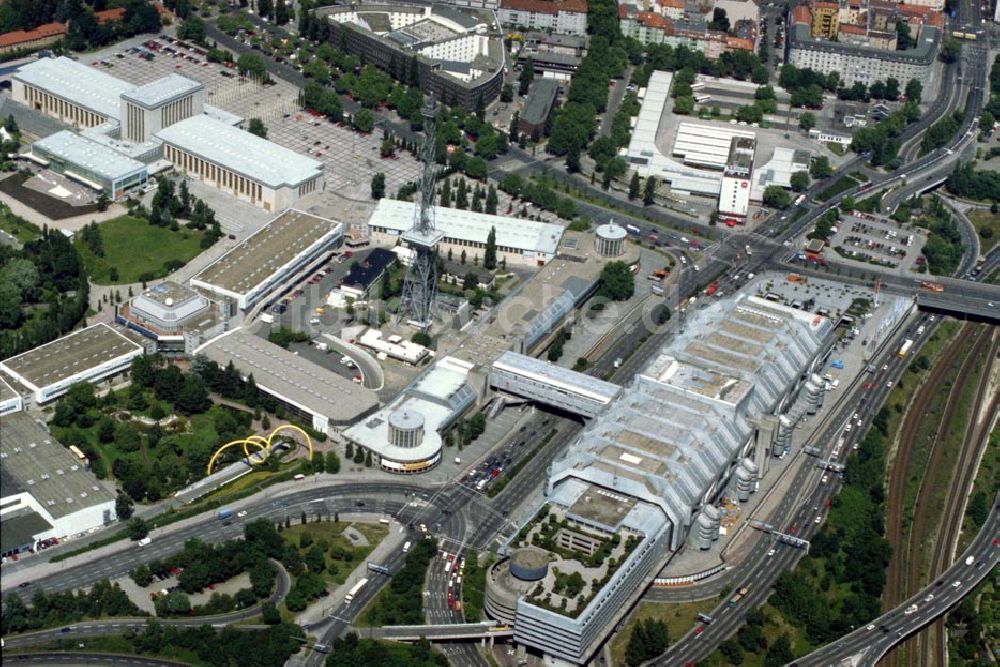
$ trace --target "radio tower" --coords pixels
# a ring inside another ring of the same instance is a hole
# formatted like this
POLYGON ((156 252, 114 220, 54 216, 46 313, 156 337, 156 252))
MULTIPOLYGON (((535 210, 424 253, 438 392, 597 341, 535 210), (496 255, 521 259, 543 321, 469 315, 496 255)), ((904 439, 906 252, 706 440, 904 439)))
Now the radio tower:
POLYGON ((435 246, 444 235, 435 230, 434 215, 435 173, 434 100, 432 93, 427 99, 423 109, 425 140, 422 150, 423 167, 419 185, 419 199, 414 208, 414 219, 412 228, 403 234, 402 238, 416 254, 406 274, 402 294, 403 312, 409 323, 421 329, 427 329, 432 325, 436 286, 436 269, 435 246))

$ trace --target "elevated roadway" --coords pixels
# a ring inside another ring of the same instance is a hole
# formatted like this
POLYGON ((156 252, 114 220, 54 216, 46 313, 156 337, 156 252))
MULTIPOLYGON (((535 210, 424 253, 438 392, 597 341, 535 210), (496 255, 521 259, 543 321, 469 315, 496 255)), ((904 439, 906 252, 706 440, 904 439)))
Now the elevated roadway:
POLYGON ((190 663, 163 659, 121 654, 91 652, 48 651, 44 652, 20 653, 5 652, 3 656, 4 665, 93 665, 104 667, 111 665, 118 667, 187 667, 190 663))
POLYGON ((508 626, 498 626, 491 621, 481 623, 464 623, 408 626, 389 626, 378 628, 352 628, 360 637, 398 641, 415 641, 424 638, 430 641, 453 641, 487 639, 508 638, 513 636, 513 629, 508 626))
POLYGON ((837 665, 873 666, 892 648, 951 610, 1000 563, 1000 496, 998 494, 987 522, 967 550, 959 556, 957 562, 934 581, 894 609, 872 621, 867 627, 858 629, 835 642, 827 645, 792 663, 799 667, 825 667, 837 665))

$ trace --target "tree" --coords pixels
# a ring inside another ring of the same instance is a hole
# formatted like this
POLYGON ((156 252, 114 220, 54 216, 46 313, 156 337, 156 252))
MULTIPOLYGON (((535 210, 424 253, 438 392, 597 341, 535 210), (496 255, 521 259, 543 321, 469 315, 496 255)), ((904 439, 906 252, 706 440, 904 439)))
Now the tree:
POLYGON ((961 52, 961 47, 958 42, 958 41, 950 37, 945 37, 942 42, 939 52, 939 58, 945 63, 953 63, 957 60, 961 52))
POLYGON ((246 75, 263 80, 267 78, 267 72, 265 63, 263 59, 259 54, 253 53, 245 53, 240 55, 237 61, 237 70, 242 75, 246 75))
POLYGON ((830 176, 833 172, 828 159, 826 156, 816 156, 810 165, 809 171, 811 176, 816 179, 821 179, 830 176))
MULTIPOLYGON (((485 212, 491 215, 495 215, 497 211, 498 198, 495 186, 490 184, 487 195, 485 205, 485 212)), ((449 248, 449 254, 451 251, 449 248)))
POLYGON ((981 112, 979 127, 982 132, 988 132, 993 129, 996 119, 994 115, 990 110, 986 109, 981 112))
POLYGON ((371 195, 372 199, 377 201, 384 197, 385 193, 385 182, 386 178, 384 173, 380 172, 376 172, 372 178, 371 183, 371 195))
POLYGON ((763 201, 766 206, 783 209, 790 205, 792 201, 791 195, 785 189, 780 186, 773 186, 766 186, 763 196, 763 201))
POLYGON ((604 265, 599 278, 598 295, 614 301, 628 300, 634 293, 634 277, 628 265, 621 261, 613 261, 604 265))
POLYGON ((180 39, 189 40, 199 43, 204 43, 205 39, 205 29, 204 22, 195 14, 191 14, 183 20, 177 30, 177 34, 180 39))
POLYGON ((496 268, 497 260, 496 235, 495 227, 492 226, 487 238, 484 256, 484 267, 489 270, 493 270, 496 268))
POLYGON ((906 100, 920 103, 922 98, 922 85, 920 81, 916 79, 911 79, 907 82, 904 93, 906 100))
POLYGON ((569 147, 566 156, 566 169, 568 173, 579 173, 581 168, 580 161, 580 147, 574 144, 569 147))
POLYGON ((802 192, 808 189, 810 182, 810 177, 808 172, 804 171, 797 171, 792 174, 790 178, 791 188, 796 192, 802 192))
POLYGON ((149 527, 145 520, 140 517, 134 517, 129 522, 127 530, 128 535, 131 540, 137 541, 146 537, 149 532, 149 527))
POLYGON ((500 97, 500 101, 504 103, 508 103, 512 101, 514 96, 513 89, 510 83, 504 83, 501 90, 500 97))
POLYGON ((260 118, 255 117, 250 119, 248 129, 250 133, 262 138, 267 138, 267 129, 260 118))
POLYGON ((634 200, 639 197, 641 189, 641 181, 638 172, 633 172, 630 182, 628 193, 628 200, 634 200))
POLYGON ((341 462, 336 452, 332 450, 328 452, 327 451, 325 463, 326 472, 330 474, 336 474, 340 472, 341 466, 341 462))
POLYGON ((533 59, 529 56, 523 66, 519 78, 519 95, 524 96, 528 91, 528 89, 534 77, 534 70, 533 59))
POLYGON ((131 518, 133 511, 133 501, 128 495, 120 491, 116 494, 115 508, 116 516, 119 521, 126 521, 131 518))
POLYGON ((807 132, 815 127, 816 123, 816 118, 814 114, 810 112, 804 112, 799 115, 799 126, 803 131, 807 132))
POLYGON ((657 186, 657 178, 651 175, 646 178, 643 196, 643 201, 644 205, 651 205, 655 202, 655 198, 657 186))
POLYGON ((356 112, 352 118, 352 126, 357 130, 363 133, 370 133, 374 127, 374 113, 369 109, 361 109, 356 112))

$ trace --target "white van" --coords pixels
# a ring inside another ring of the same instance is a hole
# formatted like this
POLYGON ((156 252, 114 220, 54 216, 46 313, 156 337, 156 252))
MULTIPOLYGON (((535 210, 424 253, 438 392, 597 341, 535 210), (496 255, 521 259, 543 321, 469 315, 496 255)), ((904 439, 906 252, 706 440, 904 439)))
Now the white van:
POLYGON ((402 549, 403 553, 407 553, 410 549, 412 544, 410 541, 406 541, 404 544, 402 549))

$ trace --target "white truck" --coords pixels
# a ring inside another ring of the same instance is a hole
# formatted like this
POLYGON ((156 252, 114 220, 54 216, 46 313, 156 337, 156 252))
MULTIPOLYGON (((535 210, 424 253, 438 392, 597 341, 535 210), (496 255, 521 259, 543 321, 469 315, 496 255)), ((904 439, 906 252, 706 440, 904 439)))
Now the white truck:
POLYGON ((151 538, 147 536, 147 537, 142 538, 139 540, 137 542, 138 547, 141 548, 146 546, 152 542, 151 538))

